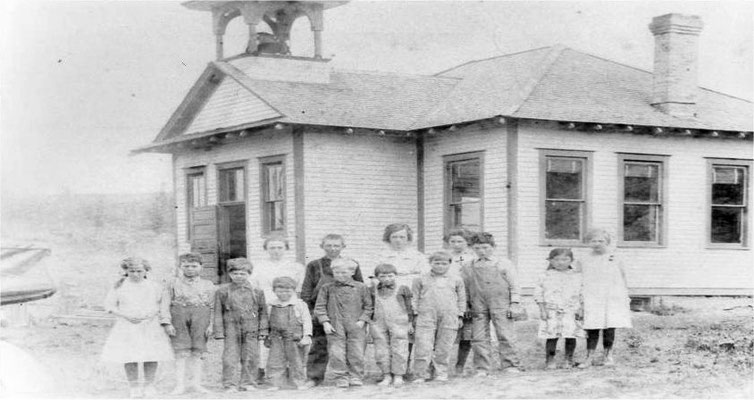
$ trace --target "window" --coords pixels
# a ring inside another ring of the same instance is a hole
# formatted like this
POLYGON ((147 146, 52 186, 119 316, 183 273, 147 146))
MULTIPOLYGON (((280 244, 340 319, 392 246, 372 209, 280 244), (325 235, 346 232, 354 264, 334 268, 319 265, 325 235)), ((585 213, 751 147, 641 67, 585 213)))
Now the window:
POLYGON ((541 237, 543 244, 555 244, 572 245, 582 243, 588 219, 588 173, 591 163, 591 153, 587 152, 552 150, 542 150, 540 158, 540 181, 542 197, 541 237))
POLYGON ((619 155, 619 195, 620 203, 619 207, 620 225, 618 241, 621 245, 636 245, 641 246, 662 245, 664 238, 666 190, 665 168, 667 156, 637 155, 619 155))
POLYGON ((710 201, 709 218, 709 244, 715 247, 748 247, 747 227, 749 195, 749 171, 752 163, 746 161, 726 160, 708 160, 710 201))
POLYGON ((245 201, 245 169, 241 166, 224 166, 219 169, 219 203, 240 202, 245 201))
POLYGON ((203 166, 200 168, 191 168, 187 170, 186 181, 186 193, 187 227, 187 234, 190 240, 193 223, 193 210, 207 205, 206 188, 206 180, 203 166))
POLYGON ((262 211, 263 231, 266 234, 273 232, 286 230, 286 214, 285 210, 286 188, 284 156, 276 156, 262 159, 260 168, 261 176, 262 211))
POLYGON ((445 225, 446 231, 459 227, 475 231, 481 231, 483 218, 482 185, 483 156, 481 152, 446 156, 444 160, 445 166, 445 225))

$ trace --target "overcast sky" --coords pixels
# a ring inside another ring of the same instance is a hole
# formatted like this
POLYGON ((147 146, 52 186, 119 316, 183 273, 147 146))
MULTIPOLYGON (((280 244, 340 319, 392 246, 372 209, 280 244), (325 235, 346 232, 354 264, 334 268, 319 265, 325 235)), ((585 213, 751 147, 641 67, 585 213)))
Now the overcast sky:
MULTIPOLYGON (((4 1, 2 5, 0 99, 0 148, 3 196, 68 192, 99 193, 148 192, 172 189, 169 155, 127 155, 131 149, 150 143, 214 55, 214 44, 209 13, 186 9, 177 2, 98 1, 88 2, 4 1)), ((699 82, 702 86, 751 100, 752 96, 753 2, 740 2, 533 2, 371 2, 358 0, 325 12, 324 52, 338 68, 431 74, 467 61, 561 43, 578 50, 651 71, 654 41, 647 27, 653 16, 674 12, 700 15, 705 25, 700 38, 699 82)), ((309 24, 302 18, 294 27, 291 45, 294 55, 311 55, 309 24)), ((241 52, 245 43, 245 25, 236 18, 226 34, 226 56, 241 52)))

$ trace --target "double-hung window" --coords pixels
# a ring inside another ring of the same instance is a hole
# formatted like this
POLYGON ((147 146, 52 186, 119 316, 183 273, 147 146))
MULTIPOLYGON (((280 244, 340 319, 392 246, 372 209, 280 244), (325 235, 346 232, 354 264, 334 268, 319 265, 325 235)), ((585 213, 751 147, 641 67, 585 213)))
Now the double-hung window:
POLYGON ((550 150, 540 150, 541 222, 541 243, 549 245, 573 245, 582 243, 588 222, 589 204, 589 177, 592 153, 580 151, 550 150))
POLYGON ((205 167, 194 167, 186 170, 186 206, 188 226, 187 233, 190 240, 191 236, 191 227, 193 224, 193 210, 207 205, 206 184, 205 167))
POLYGON ((261 205, 262 211, 263 233, 268 234, 274 232, 286 232, 286 212, 285 208, 286 196, 285 160, 284 156, 276 156, 260 159, 260 175, 261 205))
POLYGON ((483 173, 483 152, 477 152, 444 156, 445 172, 445 231, 455 228, 463 228, 475 231, 481 231, 483 218, 483 173))
POLYGON ((619 154, 619 175, 618 179, 619 211, 620 218, 618 232, 618 241, 620 245, 633 246, 658 246, 664 244, 667 194, 666 185, 666 173, 667 157, 663 156, 619 154))
POLYGON ((748 248, 748 225, 750 186, 749 188, 751 162, 739 160, 708 159, 709 200, 708 217, 708 225, 709 229, 708 242, 711 247, 742 248, 748 248))

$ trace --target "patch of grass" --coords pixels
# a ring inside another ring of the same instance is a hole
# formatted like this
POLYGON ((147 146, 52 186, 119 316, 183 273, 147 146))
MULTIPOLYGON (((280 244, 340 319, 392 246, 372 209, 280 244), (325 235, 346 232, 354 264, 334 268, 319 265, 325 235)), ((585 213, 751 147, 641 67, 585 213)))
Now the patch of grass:
POLYGON ((680 306, 675 304, 666 305, 661 297, 660 300, 650 308, 649 312, 655 315, 662 316, 670 316, 682 313, 686 313, 690 311, 689 309, 680 306))
POLYGON ((743 368, 749 370, 754 366, 754 321, 750 318, 732 321, 730 320, 703 326, 694 326, 690 328, 688 337, 685 344, 685 349, 692 352, 703 353, 709 356, 714 356, 714 364, 730 364, 737 368, 743 368))

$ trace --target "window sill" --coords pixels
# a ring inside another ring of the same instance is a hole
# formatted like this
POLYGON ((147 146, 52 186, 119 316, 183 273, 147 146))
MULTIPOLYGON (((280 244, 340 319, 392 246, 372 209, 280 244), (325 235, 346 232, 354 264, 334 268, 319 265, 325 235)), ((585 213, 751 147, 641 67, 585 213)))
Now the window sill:
POLYGON ((667 244, 661 244, 649 242, 625 242, 619 241, 616 245, 616 247, 621 248, 657 248, 661 249, 663 248, 667 248, 667 244))
POLYGON ((708 243, 705 247, 705 249, 712 250, 751 250, 751 248, 752 247, 743 245, 737 244, 710 244, 708 243))
POLYGON ((578 241, 549 241, 547 242, 540 242, 539 246, 542 247, 585 247, 583 248, 589 247, 588 244, 578 241))

